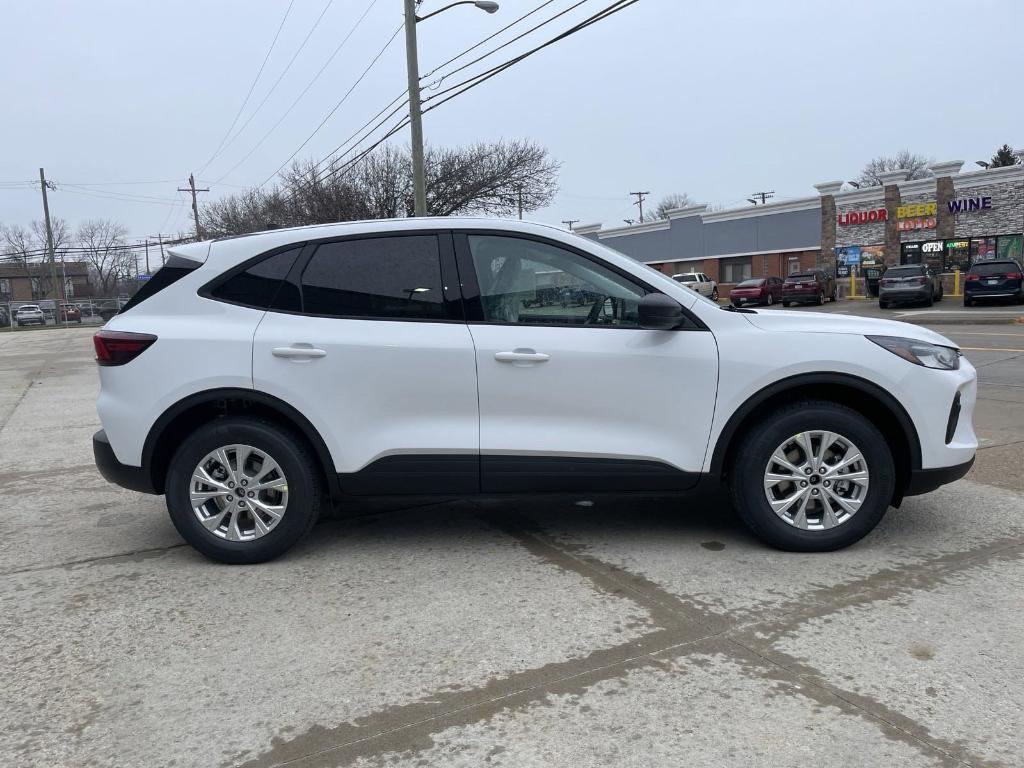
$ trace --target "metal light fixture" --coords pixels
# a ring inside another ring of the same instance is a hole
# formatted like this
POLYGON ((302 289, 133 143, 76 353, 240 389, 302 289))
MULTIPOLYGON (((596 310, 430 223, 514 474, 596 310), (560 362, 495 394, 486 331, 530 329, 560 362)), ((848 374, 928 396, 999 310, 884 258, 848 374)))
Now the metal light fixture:
POLYGON ((991 167, 991 163, 984 161, 976 161, 976 164, 981 167, 987 170, 991 167))
POLYGON ((861 184, 855 181, 847 181, 846 183, 853 187, 857 189, 861 189, 861 184))

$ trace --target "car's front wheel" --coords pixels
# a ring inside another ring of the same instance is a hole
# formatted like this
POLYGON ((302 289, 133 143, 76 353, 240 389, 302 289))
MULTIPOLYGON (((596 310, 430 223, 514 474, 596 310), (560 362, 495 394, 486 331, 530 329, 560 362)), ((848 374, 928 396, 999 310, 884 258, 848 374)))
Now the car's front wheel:
POLYGON ((184 440, 171 461, 166 480, 166 501, 173 524, 186 541, 207 557, 226 563, 239 564, 264 562, 282 554, 305 536, 318 518, 323 492, 315 458, 298 435, 271 422, 249 417, 229 417, 216 420, 201 427, 184 440))
POLYGON ((883 517, 892 498, 895 484, 893 457, 883 436, 868 419, 848 407, 827 401, 801 401, 769 414, 746 434, 729 472, 729 483, 735 507, 744 523, 762 540, 777 548, 794 551, 830 551, 853 544, 869 533, 883 517))

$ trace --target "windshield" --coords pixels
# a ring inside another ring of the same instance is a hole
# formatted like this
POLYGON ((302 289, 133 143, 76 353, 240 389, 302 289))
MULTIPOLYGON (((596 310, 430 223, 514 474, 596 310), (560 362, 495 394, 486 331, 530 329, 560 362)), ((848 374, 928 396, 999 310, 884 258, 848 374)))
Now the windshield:
POLYGON ((905 266, 901 267, 890 267, 885 273, 885 277, 891 277, 895 278, 924 275, 924 271, 923 267, 917 266, 905 266))
POLYGON ((760 287, 765 284, 765 279, 749 279, 751 280, 746 280, 740 283, 735 287, 739 288, 751 288, 760 287))
POLYGON ((786 282, 805 282, 814 281, 817 276, 813 273, 799 273, 791 275, 787 278, 786 282))
POLYGON ((996 275, 1001 275, 1010 272, 1016 272, 1020 271, 1019 267, 1013 262, 1006 261, 1000 262, 979 263, 971 267, 970 272, 981 276, 996 275))

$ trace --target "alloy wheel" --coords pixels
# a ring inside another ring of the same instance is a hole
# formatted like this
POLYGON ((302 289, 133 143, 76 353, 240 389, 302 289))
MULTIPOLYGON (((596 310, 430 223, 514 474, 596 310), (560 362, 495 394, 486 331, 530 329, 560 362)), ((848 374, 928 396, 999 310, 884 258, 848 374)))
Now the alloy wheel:
POLYGON ((860 449, 844 436, 827 430, 811 430, 789 437, 774 451, 766 464, 763 485, 768 503, 777 516, 794 527, 805 530, 827 530, 846 523, 857 513, 865 499, 869 486, 869 473, 866 461, 860 449))
POLYGON ((279 524, 288 507, 288 481, 279 464, 266 452, 252 446, 235 444, 223 446, 209 453, 199 463, 190 477, 189 490, 191 507, 201 525, 212 534, 228 541, 243 542, 258 539, 268 534, 279 524))

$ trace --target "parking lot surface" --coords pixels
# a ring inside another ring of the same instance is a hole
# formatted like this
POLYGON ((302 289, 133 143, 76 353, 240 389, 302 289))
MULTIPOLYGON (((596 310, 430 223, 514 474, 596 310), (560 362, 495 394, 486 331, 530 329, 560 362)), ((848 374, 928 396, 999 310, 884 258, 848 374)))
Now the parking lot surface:
POLYGON ((300 546, 278 561, 254 567, 217 566, 182 544, 160 499, 109 486, 95 471, 91 454, 97 384, 88 328, 0 335, 0 491, 4 500, 0 562, 0 692, 6 725, 0 732, 0 766, 661 766, 700 765, 1015 766, 1024 754, 1024 342, 1024 325, 944 324, 936 329, 959 343, 980 371, 978 463, 966 479, 893 509, 874 533, 849 550, 823 555, 784 554, 763 547, 742 529, 724 498, 463 502, 361 513, 325 522, 300 546))

